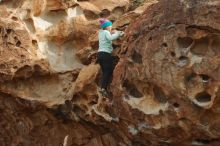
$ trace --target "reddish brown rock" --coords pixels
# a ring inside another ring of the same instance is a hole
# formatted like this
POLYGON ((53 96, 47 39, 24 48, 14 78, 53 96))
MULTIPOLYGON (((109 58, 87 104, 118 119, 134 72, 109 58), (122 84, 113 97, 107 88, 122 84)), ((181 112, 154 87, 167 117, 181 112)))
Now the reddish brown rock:
MULTIPOLYGON (((137 131, 140 135, 140 144, 145 139, 156 145, 173 144, 181 143, 187 145, 207 144, 212 145, 218 145, 219 140, 217 127, 218 119, 218 114, 211 111, 215 109, 219 97, 218 92, 220 85, 220 81, 217 74, 220 64, 219 59, 219 51, 216 51, 216 47, 219 41, 219 30, 220 28, 218 16, 218 9, 220 5, 219 1, 171 1, 163 0, 156 4, 150 6, 139 18, 132 22, 126 31, 126 38, 124 42, 119 63, 116 68, 114 74, 114 80, 112 86, 113 97, 123 106, 122 102, 126 102, 134 111, 141 111, 140 116, 135 112, 129 116, 132 117, 136 127, 141 123, 145 123, 149 129, 151 127, 154 134, 142 136, 149 133, 149 130, 137 131), (152 140, 152 136, 156 138, 156 141, 152 140), (217 11, 210 13, 213 10, 217 11)), ((119 115, 123 115, 122 109, 119 115)))
POLYGON ((2 2, 0 12, 1 16, 0 21, 0 59, 0 81, 0 145, 6 146, 11 145, 61 145, 65 142, 67 146, 128 146, 203 145, 216 146, 220 145, 219 131, 220 65, 219 57, 220 25, 219 13, 220 3, 216 0, 203 1, 199 0, 149 0, 141 5, 142 1, 112 0, 107 0, 108 5, 99 0, 90 1, 60 0, 52 0, 20 1, 13 0, 2 2), (114 21, 114 28, 122 30, 126 29, 125 38, 113 43, 119 48, 123 41, 121 49, 115 52, 120 59, 115 69, 113 81, 111 85, 109 99, 99 95, 100 68, 93 60, 98 47, 97 33, 99 26, 98 17, 106 17, 114 21))
POLYGON ((112 146, 116 146, 115 141, 115 136, 107 132, 103 129, 94 125, 86 124, 83 122, 75 122, 68 119, 68 115, 66 115, 60 110, 48 110, 45 106, 34 101, 30 101, 24 100, 17 98, 9 96, 11 95, 1 93, 0 98, 1 101, 0 106, 1 113, 0 114, 1 118, 0 127, 1 130, 0 135, 0 144, 3 146, 16 145, 22 145, 26 146, 33 145, 43 146, 48 145, 61 145, 64 143, 64 139, 67 135, 68 137, 66 141, 67 146, 74 145, 78 145, 101 146, 105 145, 112 146))

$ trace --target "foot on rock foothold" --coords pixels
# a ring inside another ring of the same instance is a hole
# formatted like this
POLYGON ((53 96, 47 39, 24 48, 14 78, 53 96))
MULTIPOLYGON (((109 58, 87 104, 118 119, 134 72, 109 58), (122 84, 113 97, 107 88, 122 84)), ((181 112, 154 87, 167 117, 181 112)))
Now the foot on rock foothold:
POLYGON ((101 95, 108 98, 109 96, 108 91, 107 93, 106 89, 102 89, 99 91, 101 94, 101 95))

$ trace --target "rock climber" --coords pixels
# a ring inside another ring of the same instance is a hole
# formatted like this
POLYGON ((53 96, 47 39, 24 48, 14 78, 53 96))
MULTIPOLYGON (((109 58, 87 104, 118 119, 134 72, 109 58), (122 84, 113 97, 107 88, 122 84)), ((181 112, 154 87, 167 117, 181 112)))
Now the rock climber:
POLYGON ((124 33, 121 31, 112 31, 112 23, 110 20, 104 19, 100 19, 101 31, 100 29, 98 37, 99 39, 99 47, 98 51, 97 60, 101 67, 102 73, 102 77, 100 93, 104 96, 108 97, 109 96, 107 88, 110 83, 113 72, 114 67, 113 63, 114 58, 112 55, 113 50, 112 41, 117 39, 121 37, 124 33))

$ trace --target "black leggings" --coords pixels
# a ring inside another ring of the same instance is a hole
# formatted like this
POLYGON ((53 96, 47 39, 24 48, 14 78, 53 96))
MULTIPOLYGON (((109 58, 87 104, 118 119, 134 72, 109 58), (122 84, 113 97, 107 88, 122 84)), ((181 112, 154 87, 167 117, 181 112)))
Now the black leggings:
POLYGON ((101 89, 102 88, 103 88, 107 90, 108 85, 110 84, 113 72, 114 66, 113 64, 114 58, 110 53, 104 52, 98 52, 97 60, 101 67, 102 73, 101 89))

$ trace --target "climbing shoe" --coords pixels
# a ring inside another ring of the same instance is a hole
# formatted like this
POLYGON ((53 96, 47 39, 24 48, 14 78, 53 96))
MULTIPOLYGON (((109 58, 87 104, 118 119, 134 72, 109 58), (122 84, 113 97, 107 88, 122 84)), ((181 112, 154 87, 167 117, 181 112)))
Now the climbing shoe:
POLYGON ((105 91, 107 90, 102 88, 99 92, 103 95, 101 96, 108 97, 109 97, 109 95, 107 91, 105 91))

